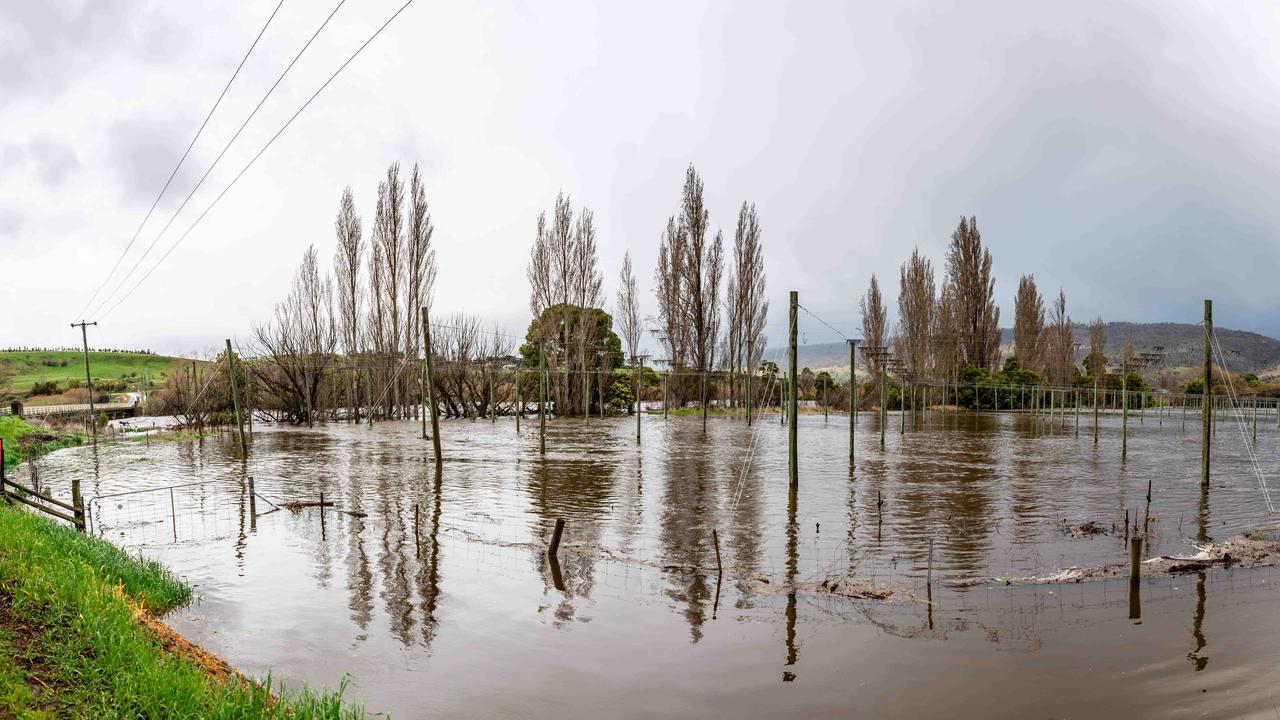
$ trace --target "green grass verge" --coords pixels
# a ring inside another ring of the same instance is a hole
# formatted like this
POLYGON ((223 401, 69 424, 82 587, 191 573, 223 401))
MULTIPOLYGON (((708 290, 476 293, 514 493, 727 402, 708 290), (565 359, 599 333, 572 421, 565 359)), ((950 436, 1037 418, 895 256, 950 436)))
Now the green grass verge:
POLYGON ((0 416, 0 436, 3 440, 4 455, 3 462, 6 469, 27 459, 54 450, 80 444, 84 438, 80 435, 64 435, 54 434, 28 423, 19 417, 11 416, 0 416))
POLYGON ((191 590, 159 564, 132 557, 109 543, 13 507, 0 505, 0 717, 170 718, 362 718, 363 710, 342 703, 341 691, 317 693, 309 691, 272 695, 270 683, 246 687, 234 678, 216 679, 187 657, 164 649, 158 636, 136 619, 136 606, 156 614, 191 600, 191 590))

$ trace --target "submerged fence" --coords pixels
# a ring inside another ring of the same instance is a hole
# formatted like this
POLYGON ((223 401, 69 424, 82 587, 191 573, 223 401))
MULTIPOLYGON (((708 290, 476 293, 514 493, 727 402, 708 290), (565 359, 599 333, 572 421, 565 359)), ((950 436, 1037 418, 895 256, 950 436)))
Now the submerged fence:
POLYGON ((234 487, 215 481, 205 481, 99 495, 91 498, 86 505, 87 526, 89 532, 131 545, 138 545, 213 540, 231 537, 245 531, 250 520, 247 487, 242 491, 238 482, 234 487))

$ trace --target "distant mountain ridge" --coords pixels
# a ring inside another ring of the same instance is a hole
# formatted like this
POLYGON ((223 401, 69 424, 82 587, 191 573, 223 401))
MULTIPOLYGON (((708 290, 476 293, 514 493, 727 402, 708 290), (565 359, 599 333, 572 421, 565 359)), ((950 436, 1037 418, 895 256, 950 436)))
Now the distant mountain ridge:
MULTIPOLYGON (((1110 322, 1105 324, 1107 338, 1106 355, 1109 361, 1117 363, 1126 341, 1131 341, 1138 352, 1148 351, 1160 345, 1165 349, 1165 357, 1159 368, 1170 369, 1201 365, 1203 358, 1203 328, 1199 324, 1110 322)), ((1225 365, 1234 372, 1251 372, 1264 376, 1280 376, 1280 341, 1258 333, 1217 327, 1215 333, 1224 354, 1225 365)), ((798 365, 816 370, 822 369, 848 372, 848 347, 844 342, 798 345, 798 365)), ((1082 345, 1078 359, 1088 352, 1088 327, 1082 324, 1074 324, 1075 341, 1082 345)), ((1007 356, 1012 350, 1012 329, 1001 329, 1002 350, 1007 356)), ((786 348, 773 346, 766 351, 765 358, 784 357, 786 348)))

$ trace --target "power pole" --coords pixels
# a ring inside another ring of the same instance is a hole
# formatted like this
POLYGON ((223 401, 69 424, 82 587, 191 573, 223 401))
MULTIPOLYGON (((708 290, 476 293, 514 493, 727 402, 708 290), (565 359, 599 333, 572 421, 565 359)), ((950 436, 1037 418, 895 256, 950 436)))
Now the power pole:
POLYGON ((229 337, 226 341, 227 369, 230 380, 234 411, 238 429, 242 458, 248 459, 248 451, 238 386, 231 342, 229 337))
POLYGON ((438 470, 442 464, 441 445, 433 381, 433 375, 431 341, 428 308, 424 305, 421 309, 421 321, 423 326, 424 370, 425 394, 427 399, 425 412, 430 415, 432 441, 435 463, 438 470))
POLYGON ((78 327, 82 330, 83 352, 85 366, 86 380, 86 386, 88 393, 89 417, 92 433, 93 443, 96 447, 97 435, 96 418, 94 404, 87 341, 87 326, 91 325, 96 326, 97 322, 86 322, 82 321, 81 323, 71 323, 72 328, 78 327))
POLYGON ((1212 337, 1213 333, 1212 316, 1212 300, 1204 299, 1204 346, 1203 363, 1204 385, 1202 397, 1202 446, 1201 485, 1204 489, 1209 487, 1210 469, 1210 448, 1212 419, 1211 415, 1212 399, 1212 337))
POLYGON ((857 390, 856 371, 856 359, 857 339, 847 340, 850 350, 850 376, 849 399, 849 455, 852 461, 855 457, 855 448, 857 408, 856 395, 857 390))
POLYGON ((788 427, 789 471, 790 488, 798 488, 798 463, 797 459, 798 447, 797 418, 798 413, 797 394, 797 336, 798 314, 798 291, 789 291, 789 347, 788 374, 790 390, 788 397, 788 412, 790 423, 788 427))

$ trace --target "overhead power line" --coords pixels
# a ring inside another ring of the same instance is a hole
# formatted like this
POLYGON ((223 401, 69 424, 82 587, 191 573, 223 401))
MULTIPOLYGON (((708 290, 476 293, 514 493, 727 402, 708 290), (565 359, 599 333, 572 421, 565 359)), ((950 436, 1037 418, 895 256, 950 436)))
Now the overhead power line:
POLYGON ((283 4, 284 0, 280 0, 262 27, 201 124, 137 229, 109 272, 77 315, 82 316, 109 282, 146 224, 205 128, 249 57, 283 4))
POLYGON ((204 173, 147 248, 107 297, 103 299, 93 311, 95 315, 105 307, 125 285, 163 236, 205 181, 217 166, 226 153, 294 66, 341 7, 347 0, 340 0, 337 4, 281 73, 225 145, 204 173))
POLYGON ((314 100, 363 50, 415 0, 408 0, 397 10, 327 79, 271 138, 265 144, 165 253, 129 291, 107 310, 103 317, 109 315, 136 291, 192 231, 274 142, 314 100))

